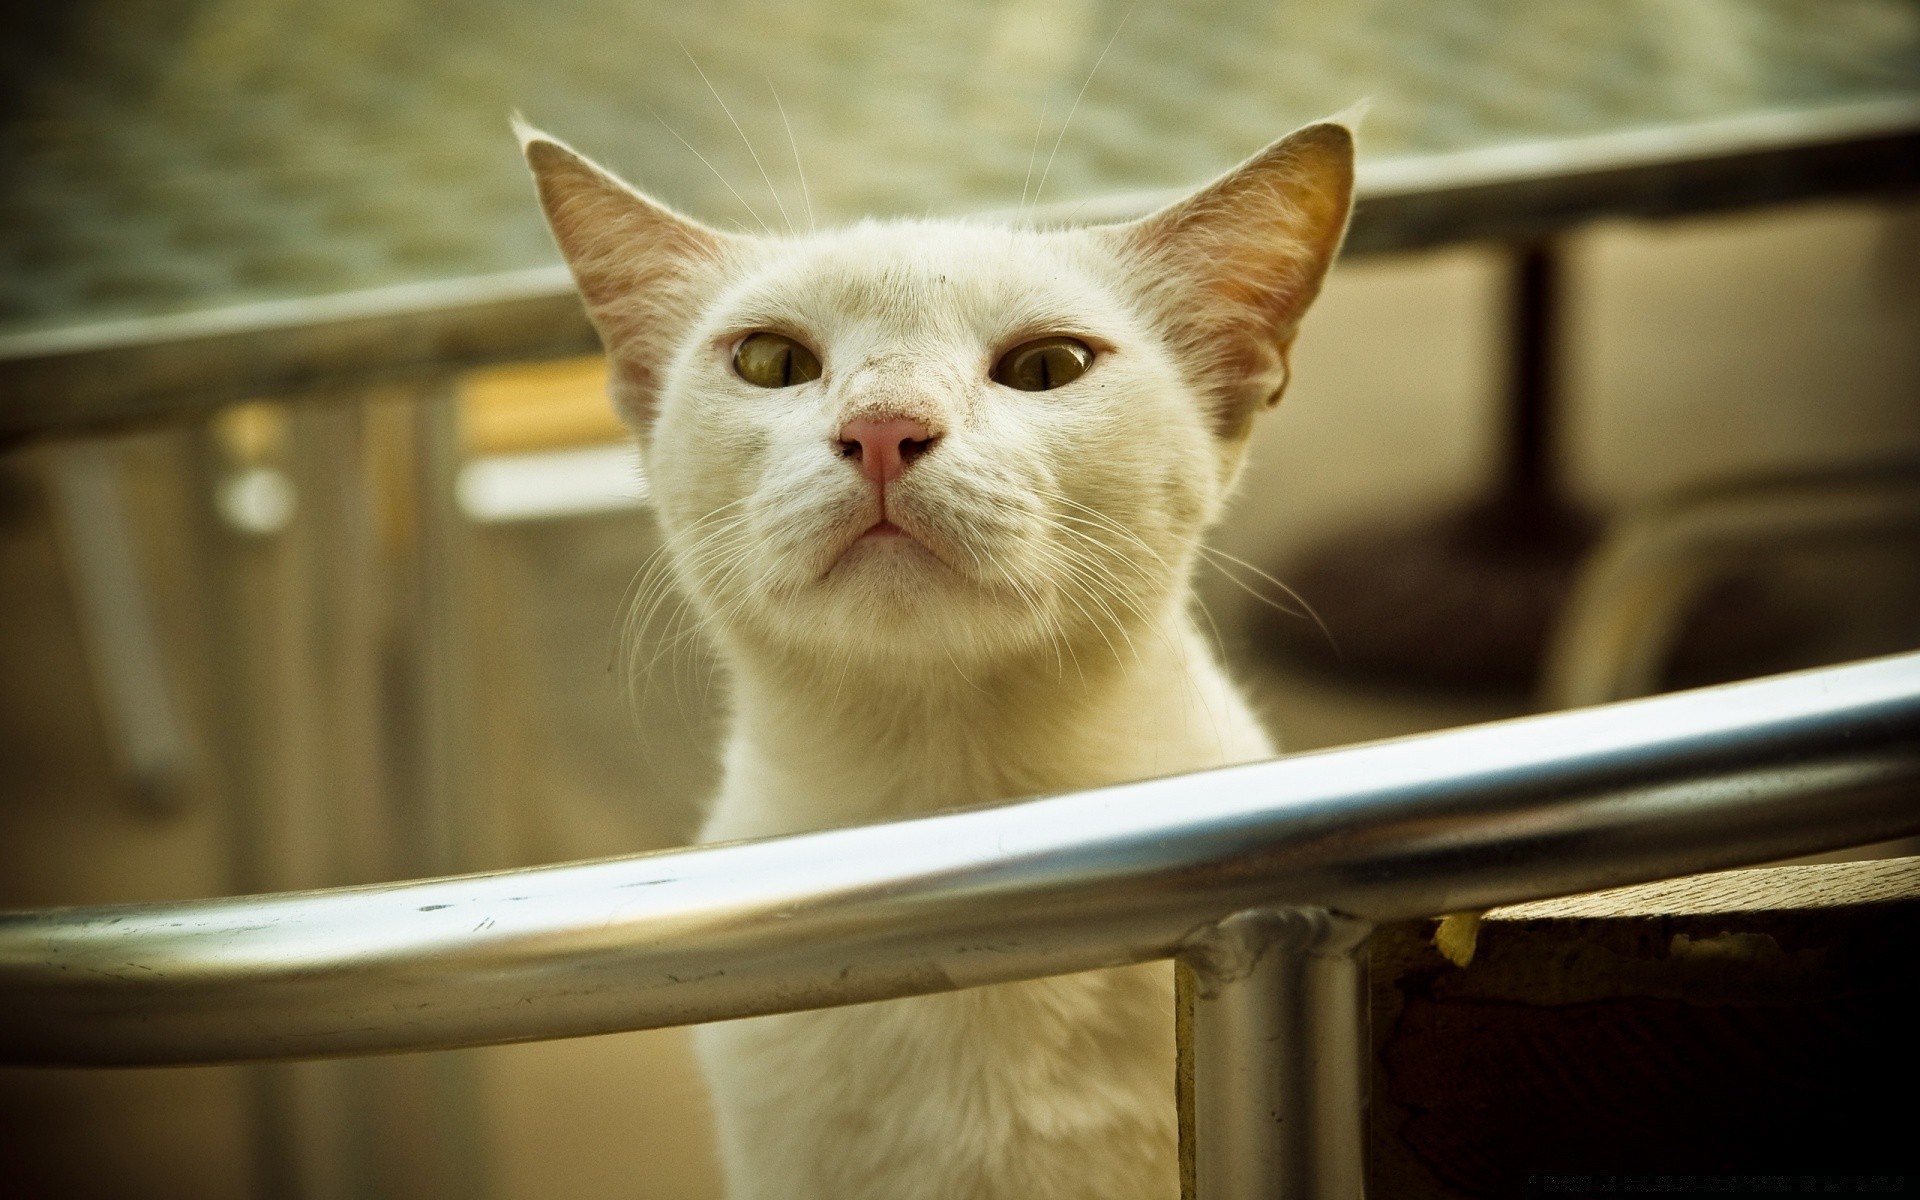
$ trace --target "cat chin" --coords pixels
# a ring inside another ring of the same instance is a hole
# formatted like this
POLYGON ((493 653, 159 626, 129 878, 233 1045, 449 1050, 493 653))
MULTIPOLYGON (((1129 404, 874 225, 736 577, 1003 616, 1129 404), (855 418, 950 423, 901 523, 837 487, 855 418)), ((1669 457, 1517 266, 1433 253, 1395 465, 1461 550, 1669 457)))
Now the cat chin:
POLYGON ((846 547, 812 589, 810 609, 832 611, 833 619, 855 628, 913 627, 966 619, 980 596, 980 588, 919 539, 903 534, 863 534, 846 547))
POLYGON ((967 661, 998 660, 1019 653, 1032 636, 1027 627, 1031 614, 1021 600, 962 576, 917 541, 902 537, 864 539, 850 548, 826 575, 809 585, 787 592, 758 613, 758 639, 787 653, 824 663, 867 662, 877 665, 952 664, 956 654, 967 661))

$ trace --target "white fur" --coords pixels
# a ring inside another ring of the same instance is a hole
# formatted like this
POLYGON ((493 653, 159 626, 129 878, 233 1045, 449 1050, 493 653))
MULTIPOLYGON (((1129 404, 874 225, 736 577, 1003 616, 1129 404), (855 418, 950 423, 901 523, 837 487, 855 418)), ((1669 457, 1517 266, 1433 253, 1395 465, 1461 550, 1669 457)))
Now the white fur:
MULTIPOLYGON (((675 218, 547 143, 528 143, 548 212, 615 361, 679 584, 699 612, 733 680, 733 727, 706 839, 761 837, 1265 758, 1274 748, 1190 622, 1188 579, 1199 539, 1219 512, 1240 460, 1247 414, 1285 383, 1285 350, 1340 236, 1288 225, 1346 205, 1279 197, 1277 148, 1158 224, 1047 232, 955 222, 872 223, 792 240, 728 238, 675 218), (837 430, 857 415, 914 417, 941 436, 887 491, 887 513, 914 538, 855 540, 880 517, 874 486, 838 451, 837 430), (1084 377, 1047 393, 1018 392, 990 380, 997 356, 1030 337, 1080 336, 1098 355, 1084 377), (825 368, 820 380, 780 390, 752 387, 731 370, 731 349, 755 329, 786 333, 814 348, 825 368), (1253 306, 1236 278, 1209 292, 1220 254, 1237 252, 1292 291, 1253 306), (662 263, 652 224, 669 227, 679 260, 662 263), (617 213, 625 242, 591 236, 607 212, 617 213), (1248 344, 1206 341, 1214 324, 1248 344)), ((734 1200, 1143 1200, 1177 1195, 1171 969, 1155 965, 704 1027, 697 1039, 711 1085, 734 1200)))

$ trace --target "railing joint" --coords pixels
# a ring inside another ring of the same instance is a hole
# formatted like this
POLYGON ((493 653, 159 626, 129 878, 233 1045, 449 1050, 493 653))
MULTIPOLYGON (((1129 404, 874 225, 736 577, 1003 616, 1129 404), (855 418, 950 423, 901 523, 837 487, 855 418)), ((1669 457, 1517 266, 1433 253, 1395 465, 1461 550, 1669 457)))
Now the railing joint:
POLYGON ((1182 953, 1179 1088, 1181 1098, 1183 1190, 1189 1200, 1326 1200, 1364 1195, 1365 1130, 1370 1052, 1367 955, 1373 923, 1323 907, 1290 906, 1242 910, 1208 927, 1182 953))

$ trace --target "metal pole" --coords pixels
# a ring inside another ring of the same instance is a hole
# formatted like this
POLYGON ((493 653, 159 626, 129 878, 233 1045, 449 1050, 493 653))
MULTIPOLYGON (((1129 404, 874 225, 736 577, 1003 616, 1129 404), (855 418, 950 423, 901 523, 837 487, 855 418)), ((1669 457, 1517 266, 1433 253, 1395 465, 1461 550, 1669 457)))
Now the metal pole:
MULTIPOLYGON (((249 887, 314 888, 450 873, 462 867, 455 844, 472 741, 463 722, 461 666, 467 659, 461 521, 452 492, 459 458, 455 396, 448 382, 434 379, 411 394, 395 392, 290 410, 290 463, 300 507, 280 546, 274 627, 268 651, 275 697, 261 749, 279 784, 251 792, 242 869, 249 887)), ((278 1065, 260 1077, 259 1109, 263 1130, 261 1194, 298 1200, 482 1195, 486 1188, 471 1058, 457 1054, 278 1065)))
POLYGON ((1549 239, 1522 243, 1514 248, 1509 321, 1511 361, 1505 412, 1503 479, 1504 498, 1527 514, 1560 502, 1556 401, 1560 383, 1557 370, 1564 338, 1561 299, 1563 290, 1560 249, 1549 239))
POLYGON ((1182 957, 1186 984, 1181 999, 1189 1014, 1181 1023, 1183 1113, 1183 1161, 1192 1165, 1185 1188, 1191 1200, 1357 1200, 1365 1194, 1366 1118, 1370 1054, 1367 948, 1373 925, 1317 907, 1245 911, 1222 922, 1182 957))
POLYGON ((1920 832, 1920 653, 1764 680, 979 809, 651 855, 385 886, 174 903, 0 913, 0 1062, 180 1063, 454 1047, 731 1019, 1028 979, 1192 953, 1196 935, 1241 910, 1309 906, 1377 922, 1512 903, 1875 842, 1920 832))
POLYGON ((50 458, 49 480, 56 518, 103 730, 121 787, 137 809, 152 813, 173 813, 183 806, 195 764, 186 721, 180 708, 153 599, 151 582, 141 563, 122 478, 125 458, 121 444, 97 439, 60 447, 50 458))

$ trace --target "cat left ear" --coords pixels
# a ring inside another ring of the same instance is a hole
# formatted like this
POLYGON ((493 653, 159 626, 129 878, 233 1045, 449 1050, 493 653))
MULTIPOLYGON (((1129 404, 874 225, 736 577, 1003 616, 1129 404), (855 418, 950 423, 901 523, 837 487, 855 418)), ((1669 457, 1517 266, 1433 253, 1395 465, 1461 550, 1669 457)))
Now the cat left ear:
POLYGON ((514 127, 533 175, 546 219, 608 353, 615 404, 632 424, 643 428, 653 412, 660 380, 693 315, 715 286, 731 238, 649 199, 571 148, 514 118, 514 127))
POLYGON ((1143 270, 1145 297, 1216 410, 1216 429, 1228 439, 1245 435, 1257 410, 1277 404, 1289 378, 1288 355, 1302 317, 1316 295, 1345 235, 1352 205, 1354 148, 1352 131, 1337 119, 1308 126, 1279 141, 1193 195, 1141 220, 1103 230, 1143 270))

